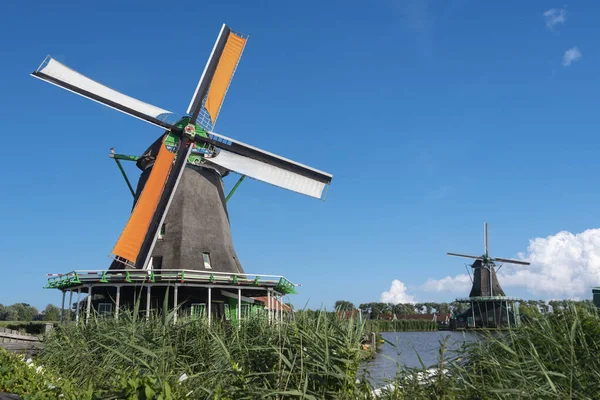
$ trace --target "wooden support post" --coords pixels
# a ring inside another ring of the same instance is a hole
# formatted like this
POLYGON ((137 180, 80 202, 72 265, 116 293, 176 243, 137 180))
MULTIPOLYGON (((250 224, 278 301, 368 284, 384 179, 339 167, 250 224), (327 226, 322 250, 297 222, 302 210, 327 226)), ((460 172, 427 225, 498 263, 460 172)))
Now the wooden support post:
POLYGON ((91 311, 92 291, 92 287, 90 286, 88 286, 88 293, 86 311, 86 316, 85 323, 87 324, 89 321, 91 311))
POLYGON ((72 301, 73 289, 69 290, 69 300, 68 307, 67 320, 70 321, 71 319, 71 313, 72 301))
POLYGON ((64 313, 64 308, 66 292, 63 289, 62 294, 62 301, 60 313, 60 323, 63 323, 64 313))
POLYGON ((268 322, 270 325, 271 321, 271 291, 269 288, 267 291, 267 316, 268 322))
POLYGON ((175 324, 177 322, 178 306, 178 286, 179 285, 175 284, 174 289, 174 313, 173 320, 175 324))
POLYGON ((79 321, 80 302, 81 289, 82 288, 78 288, 77 294, 78 292, 77 299, 77 303, 75 315, 75 320, 77 324, 79 321))
POLYGON ((149 320, 150 316, 150 312, 151 296, 151 286, 147 286, 146 305, 146 320, 149 320))
POLYGON ((117 285, 116 289, 115 314, 115 318, 117 321, 119 316, 120 300, 120 291, 121 287, 117 285))
POLYGON ((209 327, 211 324, 211 319, 212 293, 212 288, 210 287, 208 287, 208 307, 207 311, 208 321, 209 327))
POLYGON ((241 288, 238 288, 238 307, 237 311, 238 327, 241 327, 241 288))

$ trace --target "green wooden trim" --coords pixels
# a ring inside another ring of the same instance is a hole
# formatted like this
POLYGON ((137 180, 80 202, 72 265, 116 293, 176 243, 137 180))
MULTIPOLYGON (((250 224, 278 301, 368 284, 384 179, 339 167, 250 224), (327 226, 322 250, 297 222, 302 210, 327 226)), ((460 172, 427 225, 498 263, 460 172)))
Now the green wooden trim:
POLYGON ((247 176, 243 175, 242 175, 229 193, 226 198, 226 204, 245 178, 247 176))

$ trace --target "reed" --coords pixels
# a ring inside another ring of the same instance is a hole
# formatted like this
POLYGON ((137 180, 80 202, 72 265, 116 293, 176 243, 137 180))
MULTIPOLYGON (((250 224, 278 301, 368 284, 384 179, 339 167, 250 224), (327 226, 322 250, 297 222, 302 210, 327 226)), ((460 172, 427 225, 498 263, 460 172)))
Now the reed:
POLYGON ((458 361, 455 354, 448 353, 442 342, 438 364, 432 377, 424 379, 426 367, 406 369, 399 368, 399 372, 390 389, 383 393, 382 398, 389 399, 598 399, 600 395, 600 319, 595 308, 571 304, 566 309, 551 315, 540 315, 518 329, 506 332, 481 334, 480 340, 466 344, 459 351, 463 356, 458 361))
MULTIPOLYGON (((270 326, 264 318, 256 317, 243 322, 240 327, 214 321, 210 327, 205 320, 183 320, 173 324, 172 314, 152 316, 148 321, 136 317, 136 312, 122 312, 119 321, 109 318, 95 318, 87 325, 66 324, 58 327, 47 337, 42 355, 34 363, 43 366, 46 375, 39 380, 28 366, 3 367, 15 357, 0 353, 0 389, 18 391, 21 395, 45 387, 46 398, 56 398, 61 390, 64 398, 91 399, 262 399, 373 399, 372 388, 367 379, 368 371, 359 375, 359 365, 365 354, 359 347, 365 332, 365 324, 355 320, 340 319, 331 313, 317 312, 297 312, 292 320, 270 326)), ((460 358, 446 350, 445 341, 441 343, 438 363, 431 371, 424 365, 418 368, 409 368, 399 365, 397 375, 379 397, 385 399, 597 399, 600 392, 600 318, 594 308, 570 306, 553 315, 540 315, 516 330, 493 334, 480 334, 480 340, 466 344, 459 350, 460 358)))
POLYGON ((320 312, 313 315, 298 312, 293 321, 269 325, 265 318, 256 317, 243 322, 240 327, 215 321, 210 327, 204 319, 172 323, 172 316, 155 316, 148 321, 136 318, 134 313, 121 313, 119 321, 112 319, 95 319, 87 325, 66 325, 58 328, 46 341, 40 363, 81 387, 106 396, 125 396, 123 383, 132 380, 136 390, 141 390, 156 394, 170 395, 174 398, 219 398, 252 399, 264 397, 331 398, 351 398, 359 389, 356 373, 363 353, 360 347, 364 326, 352 320, 341 320, 320 312))

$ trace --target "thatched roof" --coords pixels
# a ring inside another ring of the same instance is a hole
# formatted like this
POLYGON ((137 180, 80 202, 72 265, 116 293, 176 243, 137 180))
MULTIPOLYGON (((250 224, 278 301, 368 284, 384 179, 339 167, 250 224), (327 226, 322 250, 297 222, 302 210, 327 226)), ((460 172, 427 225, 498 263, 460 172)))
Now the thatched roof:
POLYGON ((490 266, 491 270, 492 286, 492 291, 490 291, 490 270, 486 267, 483 266, 481 260, 476 260, 472 265, 474 273, 473 285, 469 297, 492 296, 506 296, 499 283, 494 266, 490 266))

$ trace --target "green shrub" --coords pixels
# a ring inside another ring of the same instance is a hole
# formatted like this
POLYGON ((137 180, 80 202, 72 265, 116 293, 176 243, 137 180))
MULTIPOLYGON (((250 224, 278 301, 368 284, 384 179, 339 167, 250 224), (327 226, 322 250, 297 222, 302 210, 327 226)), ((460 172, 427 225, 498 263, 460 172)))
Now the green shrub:
POLYGON ((91 397, 76 389, 70 380, 59 379, 44 369, 36 367, 35 365, 28 365, 22 356, 8 353, 4 349, 0 347, 0 392, 14 393, 20 396, 24 399, 52 399, 59 398, 67 400, 72 399, 83 399, 91 397))

